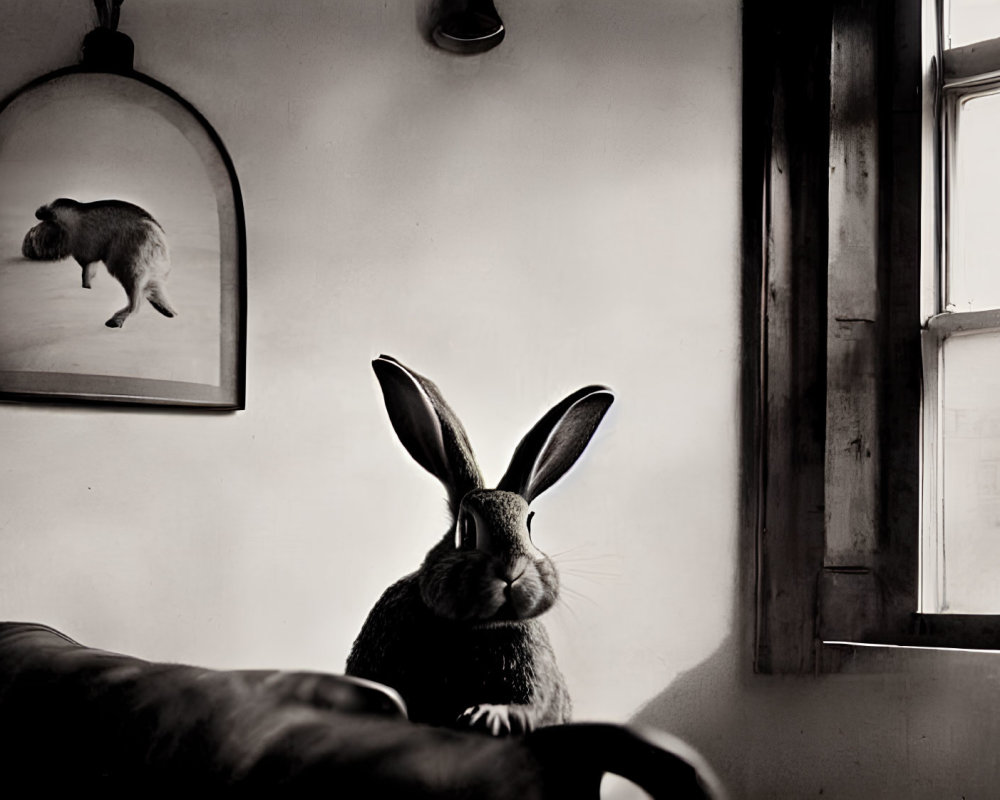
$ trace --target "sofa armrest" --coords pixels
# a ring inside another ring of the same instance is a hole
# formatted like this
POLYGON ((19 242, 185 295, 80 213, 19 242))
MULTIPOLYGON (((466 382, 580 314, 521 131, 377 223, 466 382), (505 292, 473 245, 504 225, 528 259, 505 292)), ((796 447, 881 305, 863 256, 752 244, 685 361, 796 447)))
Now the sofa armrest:
POLYGON ((399 695, 387 687, 342 676, 321 673, 254 670, 214 670, 184 665, 157 663, 86 647, 50 627, 31 623, 0 623, 0 784, 30 785, 38 797, 61 792, 99 791, 124 796, 158 796, 188 791, 219 796, 341 797, 475 797, 490 800, 537 800, 566 797, 598 797, 601 775, 606 768, 634 781, 655 797, 714 798, 707 771, 632 730, 616 725, 568 725, 542 729, 522 737, 501 738, 410 723, 399 695))

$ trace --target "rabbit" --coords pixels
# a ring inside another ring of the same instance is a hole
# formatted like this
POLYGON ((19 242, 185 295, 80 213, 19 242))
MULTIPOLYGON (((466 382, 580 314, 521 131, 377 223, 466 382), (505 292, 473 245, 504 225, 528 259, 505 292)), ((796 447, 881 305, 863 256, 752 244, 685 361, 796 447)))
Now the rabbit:
POLYGON ((71 254, 82 268, 82 287, 89 289, 99 260, 104 262, 110 274, 120 282, 128 297, 128 304, 104 323, 109 327, 122 327, 126 319, 140 309, 144 297, 165 317, 174 317, 177 313, 166 293, 165 283, 170 271, 170 260, 164 231, 157 221, 145 210, 133 204, 116 200, 82 203, 66 198, 60 198, 36 210, 35 215, 41 222, 28 232, 21 252, 28 258, 48 258, 50 254, 59 257, 71 254), (38 245, 51 240, 51 253, 41 253, 38 245))
POLYGON ((569 721, 572 703, 540 616, 557 601, 560 580, 553 562, 533 544, 531 501, 557 481, 578 460, 614 399, 610 389, 592 384, 573 393, 549 410, 518 444, 508 468, 495 489, 486 488, 463 427, 434 384, 390 356, 380 355, 373 363, 392 426, 405 449, 422 466, 442 482, 447 492, 452 524, 442 539, 430 550, 419 569, 391 585, 373 607, 351 649, 346 674, 390 685, 403 696, 411 721, 470 729, 502 736, 569 721))

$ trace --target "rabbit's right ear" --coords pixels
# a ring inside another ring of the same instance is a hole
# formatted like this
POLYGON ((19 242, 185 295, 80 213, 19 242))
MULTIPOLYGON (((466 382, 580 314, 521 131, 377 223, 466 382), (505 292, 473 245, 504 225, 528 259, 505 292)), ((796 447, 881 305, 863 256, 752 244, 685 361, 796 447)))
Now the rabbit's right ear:
POLYGON ((484 483, 466 434, 459 420, 444 400, 435 384, 403 365, 391 356, 381 355, 371 363, 380 384, 390 420, 401 443, 418 463, 442 482, 448 491, 451 508, 454 514, 463 496, 472 489, 483 488, 484 483))

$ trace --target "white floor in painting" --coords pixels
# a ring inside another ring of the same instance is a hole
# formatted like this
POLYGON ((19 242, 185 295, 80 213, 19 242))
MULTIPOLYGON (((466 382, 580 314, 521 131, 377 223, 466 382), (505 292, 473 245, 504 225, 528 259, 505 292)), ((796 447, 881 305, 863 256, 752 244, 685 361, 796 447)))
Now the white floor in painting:
POLYGON ((214 250, 179 247, 172 249, 172 269, 167 288, 179 316, 167 319, 146 302, 139 313, 128 318, 121 329, 108 328, 103 324, 116 311, 127 304, 124 290, 101 264, 89 290, 81 287, 81 269, 71 257, 57 262, 34 262, 20 257, 20 236, 4 237, 0 265, 0 371, 53 372, 144 378, 212 384, 219 384, 220 288, 219 254, 214 250))

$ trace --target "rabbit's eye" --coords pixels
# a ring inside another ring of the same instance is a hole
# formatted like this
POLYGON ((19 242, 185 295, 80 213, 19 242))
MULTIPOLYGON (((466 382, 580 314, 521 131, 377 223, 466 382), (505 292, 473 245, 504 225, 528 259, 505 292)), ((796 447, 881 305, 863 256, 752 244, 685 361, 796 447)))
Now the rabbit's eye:
POLYGON ((459 522, 456 538, 456 548, 463 550, 470 550, 475 548, 476 541, 475 524, 471 515, 463 515, 459 522))

